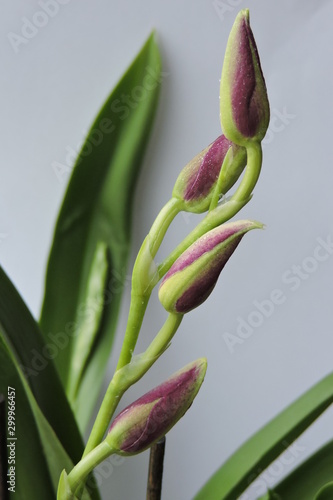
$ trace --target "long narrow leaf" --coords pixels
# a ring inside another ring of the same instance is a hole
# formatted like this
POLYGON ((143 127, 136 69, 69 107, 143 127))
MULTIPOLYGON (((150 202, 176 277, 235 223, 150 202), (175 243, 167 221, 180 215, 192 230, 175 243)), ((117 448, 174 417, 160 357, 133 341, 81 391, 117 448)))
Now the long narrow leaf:
POLYGON ((51 334, 64 347, 54 360, 65 387, 71 386, 69 379, 75 344, 73 339, 79 332, 82 316, 89 315, 90 309, 85 302, 90 271, 97 245, 104 243, 109 250, 109 273, 105 296, 103 316, 100 328, 95 333, 89 359, 84 361, 85 365, 76 399, 72 403, 81 427, 85 427, 95 403, 103 378, 105 366, 109 357, 115 330, 129 252, 132 206, 135 183, 139 172, 156 108, 161 78, 160 56, 153 33, 105 103, 91 129, 77 160, 57 222, 47 270, 44 300, 40 324, 47 340, 51 334))
POLYGON ((73 354, 71 362, 68 388, 68 392, 70 399, 74 400, 82 378, 82 375, 87 364, 94 341, 101 325, 103 311, 104 297, 104 292, 107 280, 108 270, 107 247, 102 243, 97 245, 96 251, 93 260, 87 286, 87 291, 84 302, 87 306, 91 308, 91 312, 89 316, 84 316, 78 326, 78 334, 73 340, 73 354))
POLYGON ((6 445, 12 445, 6 448, 8 456, 8 471, 11 475, 6 477, 6 482, 12 478, 12 483, 6 484, 7 488, 11 488, 12 498, 18 498, 22 500, 29 500, 33 498, 36 500, 44 500, 47 498, 54 499, 54 491, 51 479, 44 455, 41 451, 42 447, 39 434, 31 408, 20 378, 6 346, 3 341, 1 334, 0 337, 0 390, 6 399, 8 394, 12 395, 14 390, 15 398, 13 401, 15 405, 15 427, 11 427, 11 433, 15 434, 7 438, 16 438, 16 440, 8 440, 6 445), (9 459, 14 459, 14 463, 9 459))
MULTIPOLYGON (((27 379, 33 395, 41 411, 55 432, 64 449, 75 463, 79 460, 83 449, 83 445, 79 431, 61 383, 51 358, 57 353, 55 345, 45 344, 44 340, 35 321, 15 288, 0 266, 0 326, 4 340, 15 360, 27 379)), ((0 365, 1 372, 5 369, 0 365)), ((2 374, 5 380, 6 374, 2 374)))
POLYGON ((204 486, 196 496, 194 500, 234 500, 247 488, 255 478, 258 470, 263 470, 285 450, 285 443, 291 444, 333 401, 333 372, 314 386, 267 424, 242 445, 212 477, 204 486))
POLYGON ((333 496, 333 482, 330 482, 323 486, 317 493, 315 497, 315 500, 332 500, 333 496))
MULTIPOLYGON (((333 497, 332 483, 328 483, 333 480, 333 441, 331 441, 315 453, 299 466, 282 481, 274 487, 272 491, 261 497, 260 500, 271 500, 275 499, 292 500, 298 499, 307 500, 314 500, 318 491, 326 485, 326 493, 332 495, 326 497, 331 500, 333 497)), ((323 500, 324 496, 319 496, 318 499, 323 500)), ((320 494, 324 495, 324 491, 320 494)))
MULTIPOLYGON (((9 466, 14 464, 15 487, 11 491, 16 493, 18 498, 42 500, 55 498, 59 479, 63 468, 69 471, 73 468, 73 463, 65 451, 52 428, 38 406, 30 388, 21 369, 17 364, 13 355, 6 344, 2 331, 0 329, 0 358, 1 364, 0 391, 8 396, 8 409, 13 408, 14 418, 11 422, 15 425, 8 425, 7 432, 7 445, 13 447, 13 452, 8 454, 8 460, 9 466)), ((99 498, 98 492, 94 490, 92 498, 86 490, 85 499, 99 498)))

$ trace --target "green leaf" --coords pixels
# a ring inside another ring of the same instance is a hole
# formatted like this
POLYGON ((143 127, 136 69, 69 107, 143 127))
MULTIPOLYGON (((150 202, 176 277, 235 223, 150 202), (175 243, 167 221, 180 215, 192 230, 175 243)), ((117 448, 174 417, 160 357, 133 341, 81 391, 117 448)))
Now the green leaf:
POLYGON ((104 243, 109 250, 109 269, 102 320, 98 333, 89 334, 94 341, 89 358, 85 363, 76 400, 72 401, 81 428, 85 428, 91 414, 103 379, 105 367, 109 357, 115 331, 129 252, 132 207, 134 189, 155 113, 161 79, 160 57, 153 33, 103 106, 92 127, 77 160, 57 222, 47 270, 44 300, 40 323, 46 340, 53 334, 54 342, 62 343, 64 347, 55 360, 60 375, 65 387, 71 386, 69 379, 75 343, 72 338, 77 334, 82 318, 89 313, 85 300, 93 259, 98 244, 104 243))
POLYGON ((68 482, 68 477, 65 470, 63 470, 61 475, 60 478, 58 490, 57 495, 57 500, 75 500, 75 496, 72 492, 70 486, 68 482))
POLYGON ((90 309, 90 314, 86 315, 82 318, 77 330, 78 334, 73 340, 73 354, 71 362, 70 371, 68 392, 71 399, 75 400, 84 369, 86 366, 93 343, 101 325, 104 300, 104 291, 107 284, 108 267, 107 248, 104 243, 98 243, 88 279, 86 295, 84 302, 90 309))
MULTIPOLYGON (((333 462, 333 440, 309 457, 306 461, 301 464, 277 485, 274 488, 275 497, 284 500, 293 500, 297 499, 308 500, 332 500, 333 496, 333 482, 332 484, 333 472, 332 464, 333 462)), ((259 500, 268 500, 273 497, 265 495, 259 500)))
MULTIPOLYGON (((3 340, 11 354, 16 365, 25 376, 36 402, 42 413, 53 429, 63 447, 74 463, 80 459, 83 449, 83 443, 75 420, 52 360, 59 350, 56 345, 46 344, 35 321, 13 285, 0 266, 0 329, 3 340)), ((6 373, 4 373, 4 382, 6 379, 6 373)))
POLYGON ((272 462, 307 428, 333 401, 333 373, 331 373, 304 394, 256 433, 233 454, 208 481, 195 497, 195 500, 222 500, 232 500, 238 497, 251 483, 257 476, 259 470, 264 470, 272 462))
MULTIPOLYGON (((15 403, 15 426, 13 439, 7 431, 7 443, 15 447, 15 470, 16 482, 15 493, 19 498, 36 499, 55 498, 60 475, 64 468, 70 471, 74 466, 53 430, 42 413, 22 372, 5 342, 3 333, 0 329, 0 355, 1 367, 0 392, 8 396, 7 408, 15 403), (33 464, 33 474, 30 473, 31 464, 33 464)), ((86 490, 84 498, 92 499, 86 490)), ((8 427, 8 431, 12 431, 14 427, 8 427)), ((95 493, 95 498, 99 497, 95 493)))
POLYGON ((0 335, 0 391, 7 400, 8 387, 15 390, 15 435, 16 439, 15 444, 15 464, 9 464, 9 467, 14 465, 15 469, 15 493, 12 494, 12 498, 18 498, 21 500, 42 500, 55 498, 54 490, 45 457, 42 451, 42 446, 38 430, 31 407, 20 377, 7 347, 4 342, 2 335, 0 335))
POLYGON ((333 482, 330 482, 321 488, 318 492, 315 497, 315 500, 332 500, 333 496, 333 482))

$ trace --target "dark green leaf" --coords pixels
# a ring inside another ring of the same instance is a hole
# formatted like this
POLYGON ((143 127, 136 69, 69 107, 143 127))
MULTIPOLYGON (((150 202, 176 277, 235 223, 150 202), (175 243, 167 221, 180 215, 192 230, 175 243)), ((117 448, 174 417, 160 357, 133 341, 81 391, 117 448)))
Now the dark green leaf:
POLYGON ((109 250, 109 270, 102 322, 94 341, 89 359, 85 363, 77 398, 72 402, 82 429, 87 424, 103 379, 105 366, 109 357, 116 325, 129 251, 132 205, 135 184, 143 157, 156 108, 161 78, 160 57, 153 33, 107 100, 95 121, 77 160, 58 219, 48 265, 44 300, 41 318, 41 326, 46 339, 52 334, 56 341, 65 345, 55 360, 65 387, 70 387, 69 376, 74 344, 73 338, 78 332, 82 317, 89 314, 89 307, 85 304, 89 275, 97 245, 103 242, 109 250))
MULTIPOLYGON (((83 448, 81 437, 59 378, 51 358, 59 351, 57 346, 45 343, 36 323, 20 296, 0 266, 0 327, 4 341, 17 365, 26 377, 34 397, 42 413, 53 429, 62 445, 75 464, 80 459, 83 448)), ((7 374, 4 374, 4 381, 7 374)))
MULTIPOLYGON (((321 488, 318 492, 315 497, 315 500, 332 500, 333 498, 333 482, 330 482, 321 488)), ((332 473, 331 476, 332 478, 332 473)))
MULTIPOLYGON (((64 468, 69 471, 73 468, 73 464, 38 406, 24 375, 6 345, 2 332, 0 330, 0 355, 1 367, 0 390, 1 394, 7 394, 8 410, 12 408, 14 403, 15 427, 8 426, 7 443, 14 447, 13 455, 8 455, 10 461, 13 457, 15 466, 15 493, 19 498, 50 499, 55 498, 58 487, 59 478, 64 468), (34 468, 42 477, 41 486, 38 476, 30 475, 31 463, 35 463, 34 468)), ((99 498, 96 491, 92 497, 85 489, 83 499, 88 500, 99 498)))
POLYGON ((333 372, 314 386, 267 424, 242 445, 212 477, 204 486, 196 496, 195 500, 230 500, 234 500, 247 488, 256 477, 259 471, 263 470, 281 454, 286 448, 290 444, 333 402, 333 372))
POLYGON ((84 302, 90 309, 90 314, 83 316, 78 327, 78 335, 73 338, 73 354, 70 369, 68 393, 71 400, 75 401, 77 393, 82 377, 83 372, 85 368, 96 336, 101 326, 104 300, 104 291, 107 284, 108 267, 107 248, 103 242, 97 245, 87 284, 87 291, 84 302))
MULTIPOLYGON (((297 499, 306 500, 333 500, 333 483, 331 482, 333 477, 333 441, 331 441, 311 456, 284 479, 279 484, 274 487, 274 493, 276 497, 282 500, 293 500, 297 499)), ((272 497, 265 495, 259 500, 268 500, 272 497)))
POLYGON ((16 439, 15 444, 15 493, 12 494, 12 498, 17 498, 21 500, 29 500, 33 499, 37 500, 54 499, 55 495, 54 490, 45 457, 42 451, 42 446, 37 426, 24 388, 16 367, 4 342, 2 335, 0 335, 0 390, 6 399, 8 387, 15 389, 15 435, 16 439))

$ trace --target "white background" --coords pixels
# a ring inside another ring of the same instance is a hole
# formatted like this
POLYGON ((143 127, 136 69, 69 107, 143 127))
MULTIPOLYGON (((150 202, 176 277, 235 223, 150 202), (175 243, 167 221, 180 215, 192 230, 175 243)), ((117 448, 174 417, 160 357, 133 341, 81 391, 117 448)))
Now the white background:
MULTIPOLYGON (((158 114, 136 193, 132 260, 159 209, 169 197, 178 172, 191 158, 220 134, 219 113, 219 80, 227 37, 239 8, 249 7, 252 26, 259 50, 271 104, 272 124, 264 149, 263 171, 252 200, 242 211, 239 217, 258 219, 267 225, 267 230, 252 232, 246 236, 223 273, 213 294, 204 305, 187 316, 169 350, 151 371, 122 401, 123 406, 188 362, 202 356, 208 357, 209 366, 205 382, 191 410, 168 436, 164 480, 164 500, 189 500, 210 475, 239 445, 279 411, 332 369, 333 329, 333 254, 320 262, 312 258, 319 239, 333 239, 332 160, 332 29, 333 3, 328 0, 250 0, 246 3, 241 0, 153 1, 69 0, 34 37, 14 49, 8 38, 10 32, 21 35, 24 16, 30 20, 41 8, 36 0, 3 2, 1 19, 0 127, 1 145, 0 224, 0 262, 37 317, 42 299, 44 273, 54 225, 66 184, 59 181, 52 167, 55 161, 64 163, 68 148, 77 148, 103 101, 142 45, 152 28, 156 28, 165 71, 158 114), (258 310, 254 302, 267 300, 274 289, 281 289, 284 299, 242 344, 236 344, 232 353, 224 340, 225 333, 237 334, 240 318, 247 322, 251 313, 258 310), (292 266, 303 266, 302 278, 289 282, 296 269, 292 266)), ((148 457, 147 453, 110 466, 102 486, 105 498, 120 499, 144 499, 148 457)), ((332 436, 332 414, 328 413, 300 439, 295 463, 332 436)), ((155 297, 144 325, 139 347, 144 348, 162 324, 165 314, 155 297)), ((172 249, 199 219, 180 215, 170 233, 161 255, 172 249)), ((119 351, 129 300, 127 288, 114 352, 119 351)), ((246 498, 251 499, 263 491, 256 487, 251 488, 246 498)), ((110 360, 107 379, 111 376, 116 356, 110 360)), ((288 469, 274 471, 277 481, 288 469)))

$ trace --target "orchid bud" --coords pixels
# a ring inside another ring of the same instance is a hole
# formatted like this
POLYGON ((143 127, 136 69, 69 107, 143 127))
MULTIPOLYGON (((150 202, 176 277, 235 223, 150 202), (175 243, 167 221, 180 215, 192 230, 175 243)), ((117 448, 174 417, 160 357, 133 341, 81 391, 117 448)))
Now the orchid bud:
POLYGON ((204 357, 189 364, 174 374, 166 381, 146 394, 124 409, 114 420, 109 430, 106 440, 111 448, 117 453, 123 455, 132 455, 142 452, 166 434, 188 410, 199 390, 206 372, 207 362, 204 357))
POLYGON ((206 300, 214 288, 220 273, 240 242, 245 233, 252 229, 264 227, 261 223, 247 220, 242 220, 222 225, 206 233, 196 241, 186 250, 181 255, 174 263, 162 281, 159 290, 159 300, 168 312, 183 314, 188 312, 200 305, 206 300))
POLYGON ((226 137, 237 144, 244 146, 249 140, 260 142, 265 136, 269 123, 270 112, 265 82, 256 45, 249 22, 249 10, 245 9, 240 11, 236 18, 228 40, 222 72, 220 92, 220 104, 221 124, 226 137))
POLYGON ((175 184, 173 191, 173 197, 183 200, 184 204, 184 210, 191 212, 201 213, 209 209, 210 203, 222 166, 224 160, 229 149, 231 148, 230 155, 225 171, 223 182, 221 186, 221 194, 225 194, 235 183, 241 174, 246 164, 246 150, 234 144, 223 135, 221 135, 206 148, 193 158, 182 170, 175 184))

